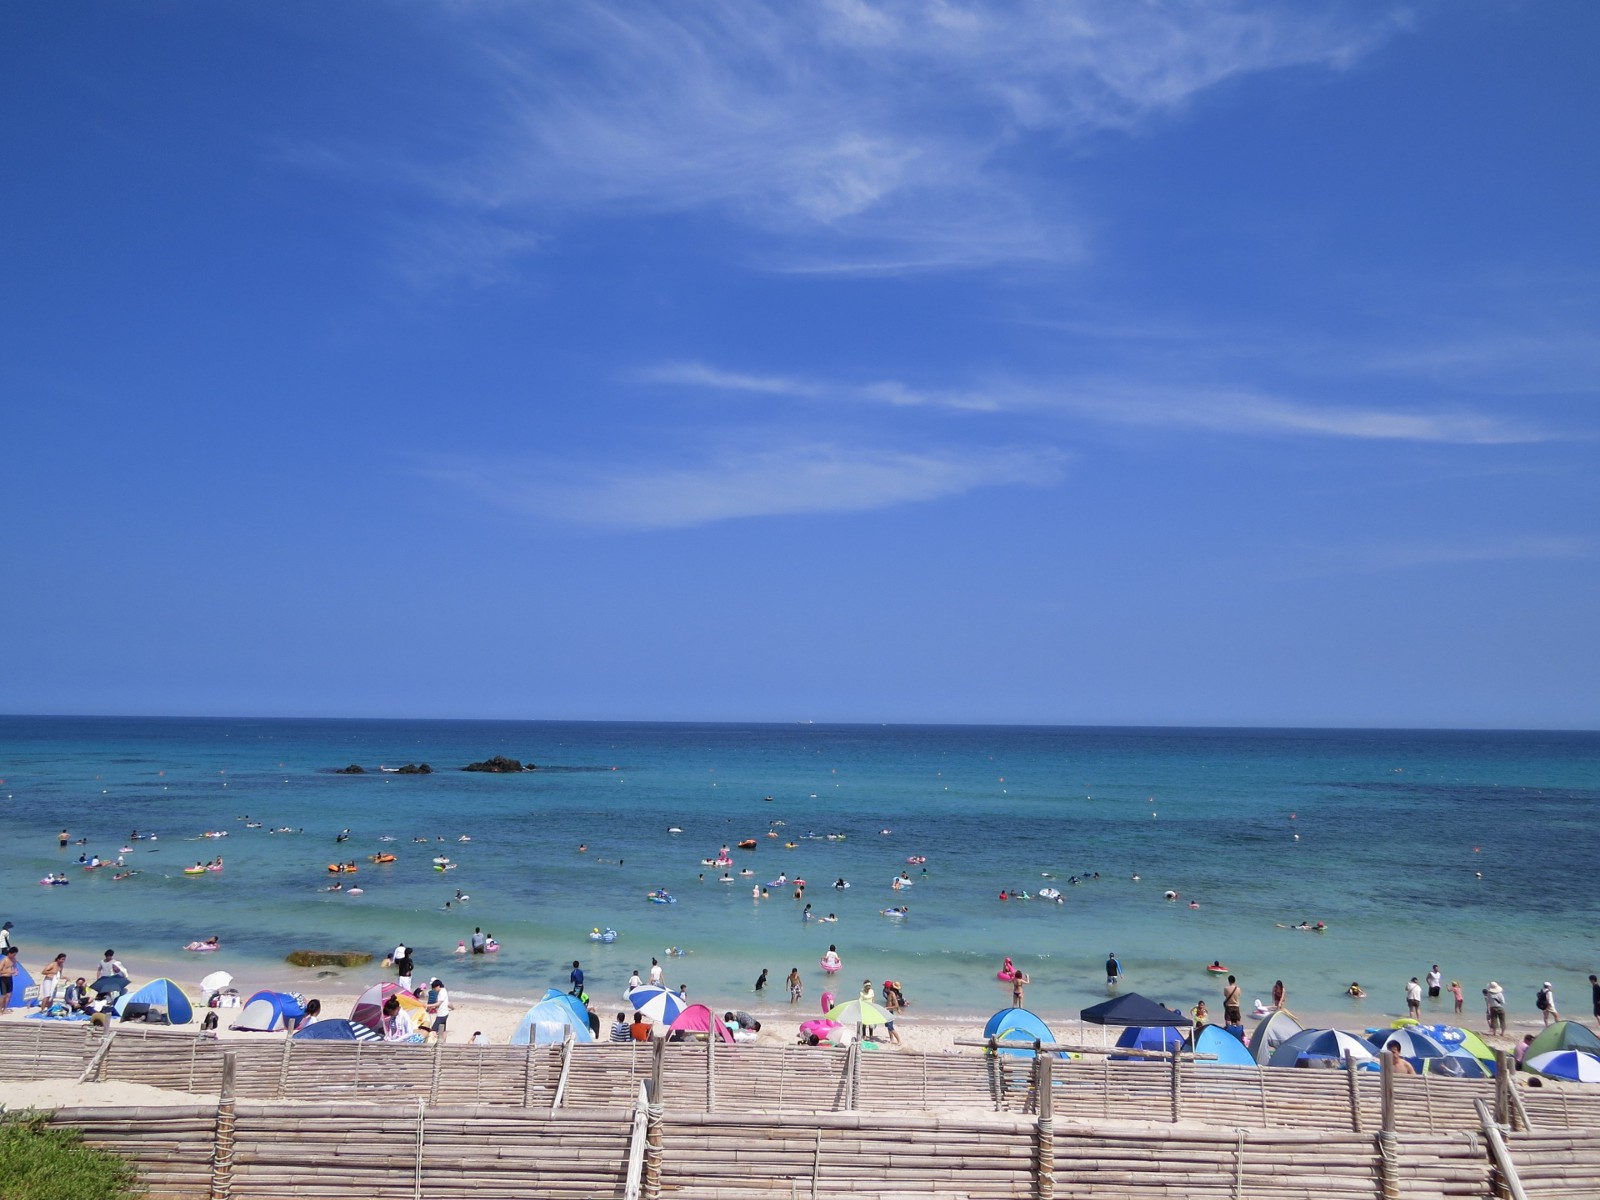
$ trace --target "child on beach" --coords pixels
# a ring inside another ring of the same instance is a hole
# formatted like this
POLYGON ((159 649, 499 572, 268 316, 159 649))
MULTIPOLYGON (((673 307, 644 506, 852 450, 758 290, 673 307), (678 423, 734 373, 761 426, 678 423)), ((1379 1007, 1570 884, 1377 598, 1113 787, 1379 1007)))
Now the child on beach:
POLYGON ((791 1003, 796 1003, 802 998, 803 990, 802 980, 797 965, 790 972, 787 980, 791 1003))

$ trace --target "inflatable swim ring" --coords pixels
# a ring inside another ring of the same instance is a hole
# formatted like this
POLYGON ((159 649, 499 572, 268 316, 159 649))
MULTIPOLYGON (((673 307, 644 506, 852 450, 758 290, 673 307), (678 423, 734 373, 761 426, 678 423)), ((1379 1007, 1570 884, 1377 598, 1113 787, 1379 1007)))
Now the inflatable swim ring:
POLYGON ((739 841, 737 844, 740 849, 752 850, 756 849, 758 844, 756 840, 752 838, 739 841))
POLYGON ((369 856, 369 861, 378 864, 392 863, 397 861, 395 855, 387 853, 379 853, 369 856))
MULTIPOLYGON (((187 875, 201 875, 206 872, 206 868, 202 866, 198 867, 183 868, 183 873, 187 875)), ((330 866, 329 870, 335 870, 335 868, 330 866)))
POLYGON ((925 856, 914 855, 908 856, 905 861, 909 864, 916 865, 926 864, 927 860, 925 856))
POLYGON ((1228 968, 1215 962, 1206 967, 1207 972, 1215 974, 1227 974, 1228 968))
POLYGON ((830 974, 838 972, 842 967, 842 963, 835 955, 831 958, 826 954, 819 960, 819 964, 822 970, 830 974))

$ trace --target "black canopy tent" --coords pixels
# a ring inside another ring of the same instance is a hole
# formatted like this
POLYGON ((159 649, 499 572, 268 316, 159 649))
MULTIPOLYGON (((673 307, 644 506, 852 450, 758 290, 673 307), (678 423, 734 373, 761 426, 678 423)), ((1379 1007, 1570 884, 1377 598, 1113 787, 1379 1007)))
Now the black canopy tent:
POLYGON ((1084 1022, 1108 1026, 1135 1027, 1187 1027, 1192 1025, 1192 1019, 1180 1012, 1170 1009, 1137 993, 1127 993, 1082 1010, 1079 1015, 1084 1022))

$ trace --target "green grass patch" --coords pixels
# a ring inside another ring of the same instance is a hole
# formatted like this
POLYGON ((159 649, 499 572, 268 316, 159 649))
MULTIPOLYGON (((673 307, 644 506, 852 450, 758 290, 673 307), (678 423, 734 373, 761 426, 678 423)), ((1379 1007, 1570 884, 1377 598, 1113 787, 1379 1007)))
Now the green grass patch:
POLYGON ((86 1146, 81 1131, 68 1127, 51 1126, 48 1113, 25 1111, 0 1114, 0 1196, 8 1200, 124 1200, 145 1195, 133 1164, 115 1154, 86 1146))

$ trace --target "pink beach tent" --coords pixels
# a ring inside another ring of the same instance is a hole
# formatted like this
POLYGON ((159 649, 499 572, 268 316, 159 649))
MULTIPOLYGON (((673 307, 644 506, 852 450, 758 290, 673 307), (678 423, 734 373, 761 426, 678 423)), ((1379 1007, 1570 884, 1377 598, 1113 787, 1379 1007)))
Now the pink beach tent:
POLYGON ((426 1016, 426 1005, 393 982, 386 982, 370 986, 359 996, 348 1019, 381 1033, 383 1028, 382 1021, 382 1007, 391 996, 397 997, 402 1007, 414 1021, 420 1016, 426 1016))
POLYGON ((735 1039, 722 1020, 705 1004, 693 1004, 684 1009, 668 1026, 669 1031, 708 1033, 714 1030, 719 1040, 732 1044, 735 1039))

